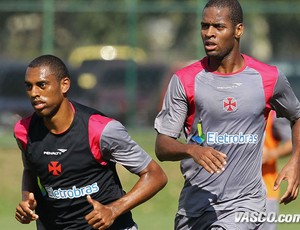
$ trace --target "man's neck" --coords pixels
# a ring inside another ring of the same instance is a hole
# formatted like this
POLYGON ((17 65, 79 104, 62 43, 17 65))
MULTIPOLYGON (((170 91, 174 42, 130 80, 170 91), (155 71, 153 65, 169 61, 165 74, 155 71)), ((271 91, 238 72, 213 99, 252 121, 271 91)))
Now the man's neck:
POLYGON ((214 57, 208 57, 208 65, 211 70, 215 72, 218 72, 224 74, 228 74, 232 73, 237 72, 244 66, 244 60, 243 56, 240 53, 236 56, 229 56, 222 59, 218 59, 214 57))
POLYGON ((68 130, 71 125, 74 118, 74 114, 75 114, 74 110, 71 104, 68 100, 65 100, 61 105, 55 115, 50 118, 44 118, 44 123, 51 133, 58 134, 62 133, 68 130))

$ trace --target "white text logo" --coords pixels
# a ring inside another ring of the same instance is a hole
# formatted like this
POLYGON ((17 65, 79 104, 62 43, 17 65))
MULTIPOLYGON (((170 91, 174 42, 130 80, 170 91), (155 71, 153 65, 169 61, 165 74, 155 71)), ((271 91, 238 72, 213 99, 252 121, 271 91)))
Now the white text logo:
POLYGON ((274 223, 299 223, 300 221, 300 214, 279 214, 279 215, 275 212, 268 212, 270 213, 262 212, 239 212, 235 213, 235 222, 244 222, 244 223, 248 222, 256 223, 260 222, 261 223, 265 222, 274 223))
POLYGON ((55 190, 51 187, 45 187, 46 191, 48 192, 48 196, 51 198, 56 199, 72 199, 77 198, 95 193, 99 191, 99 187, 98 187, 97 183, 93 183, 92 185, 88 185, 84 187, 78 188, 75 186, 74 186, 70 189, 62 189, 60 188, 55 190))
POLYGON ((68 150, 66 149, 57 149, 57 151, 44 151, 43 154, 46 155, 62 155, 62 153, 64 153, 68 150))
POLYGON ((239 134, 235 134, 231 135, 226 133, 224 134, 220 134, 217 132, 208 132, 207 135, 207 143, 210 144, 244 144, 249 143, 253 144, 257 143, 258 139, 258 135, 256 134, 243 134, 241 131, 239 134))

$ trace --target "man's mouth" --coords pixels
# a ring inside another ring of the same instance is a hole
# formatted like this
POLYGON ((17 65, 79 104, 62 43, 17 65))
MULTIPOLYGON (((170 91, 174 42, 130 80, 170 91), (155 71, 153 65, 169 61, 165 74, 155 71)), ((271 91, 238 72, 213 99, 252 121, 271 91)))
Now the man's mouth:
POLYGON ((45 103, 41 101, 34 101, 33 100, 32 105, 34 108, 34 109, 39 110, 44 108, 44 105, 45 103))
POLYGON ((210 51, 215 50, 217 46, 216 43, 208 41, 207 40, 204 44, 205 50, 210 51))

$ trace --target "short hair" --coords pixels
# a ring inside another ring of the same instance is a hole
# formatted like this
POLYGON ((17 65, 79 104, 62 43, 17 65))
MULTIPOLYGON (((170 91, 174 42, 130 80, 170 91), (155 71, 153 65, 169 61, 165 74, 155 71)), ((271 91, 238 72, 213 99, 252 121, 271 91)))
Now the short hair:
POLYGON ((241 6, 238 0, 209 0, 203 9, 211 7, 224 8, 228 8, 230 13, 229 16, 234 25, 236 25, 240 23, 243 23, 243 11, 241 6))
POLYGON ((28 67, 33 68, 45 66, 48 66, 51 72, 52 75, 53 73, 56 77, 58 81, 66 77, 70 78, 70 75, 68 70, 66 66, 62 60, 57 57, 53 55, 48 55, 43 55, 38 57, 31 61, 28 67))

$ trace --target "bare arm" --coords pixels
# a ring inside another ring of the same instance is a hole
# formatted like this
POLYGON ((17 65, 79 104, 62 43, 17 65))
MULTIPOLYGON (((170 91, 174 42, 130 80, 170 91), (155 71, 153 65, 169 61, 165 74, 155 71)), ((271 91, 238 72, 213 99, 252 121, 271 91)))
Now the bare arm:
POLYGON ((105 229, 112 224, 115 219, 120 215, 132 209, 142 203, 146 201, 152 197, 165 186, 167 182, 167 178, 165 174, 159 165, 153 160, 152 160, 145 169, 138 174, 140 178, 131 190, 125 195, 112 203, 107 205, 103 205, 90 197, 88 197, 88 202, 93 206, 94 210, 85 217, 88 222, 93 228, 100 229, 105 229))
POLYGON ((280 203, 282 203, 286 204, 297 198, 299 190, 300 178, 300 119, 296 120, 292 128, 293 151, 293 152, 289 160, 282 170, 280 172, 276 180, 274 185, 274 189, 277 190, 281 184, 282 180, 286 180, 288 182, 288 186, 286 191, 280 199, 280 203))
POLYGON ((22 186, 22 200, 16 208, 16 212, 15 217, 20 223, 27 224, 34 220, 38 219, 38 215, 35 214, 34 211, 37 205, 37 203, 34 197, 33 190, 34 184, 34 179, 28 169, 24 169, 23 171, 22 186))
POLYGON ((159 160, 164 161, 176 161, 188 158, 193 158, 195 162, 204 167, 208 172, 213 173, 218 173, 224 170, 224 166, 226 163, 226 154, 220 152, 210 147, 203 147, 199 145, 193 144, 186 144, 182 143, 175 139, 166 135, 158 134, 156 140, 155 151, 157 156, 159 160))

